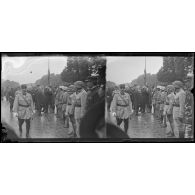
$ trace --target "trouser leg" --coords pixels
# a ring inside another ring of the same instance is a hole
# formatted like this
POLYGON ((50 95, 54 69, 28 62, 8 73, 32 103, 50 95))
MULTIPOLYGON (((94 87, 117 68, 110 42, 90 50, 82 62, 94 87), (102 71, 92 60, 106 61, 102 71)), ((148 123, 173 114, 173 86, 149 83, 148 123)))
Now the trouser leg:
POLYGON ((76 124, 75 120, 74 115, 69 115, 69 118, 73 128, 74 138, 76 134, 76 124))
POLYGON ((76 134, 77 138, 80 138, 80 123, 81 119, 76 119, 76 134))
POLYGON ((26 124, 26 137, 28 138, 29 137, 30 127, 30 120, 32 119, 27 119, 25 120, 26 124))
POLYGON ((173 115, 171 114, 167 114, 167 119, 170 124, 171 132, 174 136, 174 128, 173 115))
POLYGON ((20 138, 22 135, 22 126, 24 122, 24 119, 20 119, 18 118, 19 129, 20 133, 20 138))
POLYGON ((127 133, 129 126, 129 118, 125 119, 124 120, 124 129, 126 133, 127 133))

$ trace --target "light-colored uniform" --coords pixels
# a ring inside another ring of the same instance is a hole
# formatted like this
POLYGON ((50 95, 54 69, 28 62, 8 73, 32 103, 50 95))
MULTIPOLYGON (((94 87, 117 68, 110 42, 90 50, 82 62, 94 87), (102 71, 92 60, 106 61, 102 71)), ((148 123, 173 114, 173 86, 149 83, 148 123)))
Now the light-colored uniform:
POLYGON ((184 114, 186 94, 183 89, 179 89, 181 90, 177 93, 176 93, 173 106, 174 106, 173 109, 173 117, 175 124, 175 128, 174 130, 176 137, 179 137, 179 133, 184 133, 184 125, 182 121, 181 122, 180 118, 183 119, 184 119, 184 114))
POLYGON ((173 92, 167 95, 165 103, 164 110, 163 114, 165 115, 169 115, 173 113, 173 105, 175 96, 173 92))
POLYGON ((76 122, 76 131, 77 137, 80 137, 79 128, 80 128, 80 124, 81 120, 85 114, 86 110, 86 103, 87 97, 87 93, 83 88, 81 92, 77 94, 78 93, 74 93, 75 95, 75 112, 74 114, 76 122))
POLYGON ((116 113, 116 117, 120 118, 121 119, 125 119, 129 118, 132 112, 132 104, 131 99, 128 93, 124 93, 124 94, 123 96, 120 92, 119 94, 115 94, 111 105, 111 111, 116 113))
POLYGON ((21 119, 30 119, 32 117, 33 113, 33 102, 31 94, 27 93, 26 94, 26 95, 21 94, 23 93, 18 93, 15 98, 14 102, 13 111, 14 112, 18 113, 18 118, 21 119))

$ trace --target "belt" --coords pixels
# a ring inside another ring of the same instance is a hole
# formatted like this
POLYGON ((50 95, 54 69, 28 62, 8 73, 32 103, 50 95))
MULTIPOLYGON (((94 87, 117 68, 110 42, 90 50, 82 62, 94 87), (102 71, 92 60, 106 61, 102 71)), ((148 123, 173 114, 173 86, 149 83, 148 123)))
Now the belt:
POLYGON ((25 105, 19 104, 19 106, 24 107, 29 107, 29 105, 25 105))
POLYGON ((169 103, 166 103, 166 105, 169 105, 169 103))
POLYGON ((73 104, 69 104, 67 105, 71 105, 73 104))
POLYGON ((128 106, 126 105, 121 105, 117 104, 117 106, 126 107, 128 106))
POLYGON ((81 105, 75 105, 75 107, 81 107, 81 105))
POLYGON ((180 105, 175 105, 177 104, 173 105, 175 107, 180 107, 180 105))

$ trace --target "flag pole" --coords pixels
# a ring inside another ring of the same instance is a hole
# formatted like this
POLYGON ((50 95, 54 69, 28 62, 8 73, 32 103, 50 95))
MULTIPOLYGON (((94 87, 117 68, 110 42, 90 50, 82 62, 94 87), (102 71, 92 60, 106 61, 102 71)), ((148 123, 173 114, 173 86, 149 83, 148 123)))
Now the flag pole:
POLYGON ((50 85, 50 73, 49 60, 49 56, 48 58, 48 85, 50 85))
POLYGON ((145 76, 144 74, 144 82, 146 87, 146 55, 145 57, 145 68, 144 72, 145 76))

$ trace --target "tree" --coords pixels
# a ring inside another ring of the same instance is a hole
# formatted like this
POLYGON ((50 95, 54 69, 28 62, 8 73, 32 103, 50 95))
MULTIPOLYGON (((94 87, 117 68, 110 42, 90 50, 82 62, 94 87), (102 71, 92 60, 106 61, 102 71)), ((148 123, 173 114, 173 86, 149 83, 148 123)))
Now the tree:
POLYGON ((11 88, 16 88, 20 86, 21 85, 17 82, 8 80, 4 80, 6 81, 3 81, 1 87, 5 90, 11 88))
POLYGON ((103 76, 105 81, 105 72, 106 62, 106 58, 101 57, 97 56, 93 57, 93 56, 72 56, 67 58, 67 65, 64 69, 61 74, 61 79, 66 82, 72 83, 79 80, 84 81, 90 76, 93 74, 97 74, 99 77, 99 78, 103 78, 103 76))
POLYGON ((176 80, 181 80, 179 81, 185 82, 186 77, 187 79, 187 75, 191 70, 192 72, 193 66, 193 61, 192 57, 164 57, 163 60, 163 65, 157 74, 157 78, 160 82, 164 82, 171 83, 176 80))
MULTIPOLYGON (((158 84, 160 83, 158 82, 156 74, 152 74, 148 73, 147 75, 146 73, 146 82, 149 87, 152 87, 157 85, 158 84)), ((133 80, 130 84, 130 86, 132 86, 136 84, 136 85, 143 86, 145 85, 145 79, 144 81, 145 75, 143 75, 145 74, 141 75, 137 78, 133 80)))

